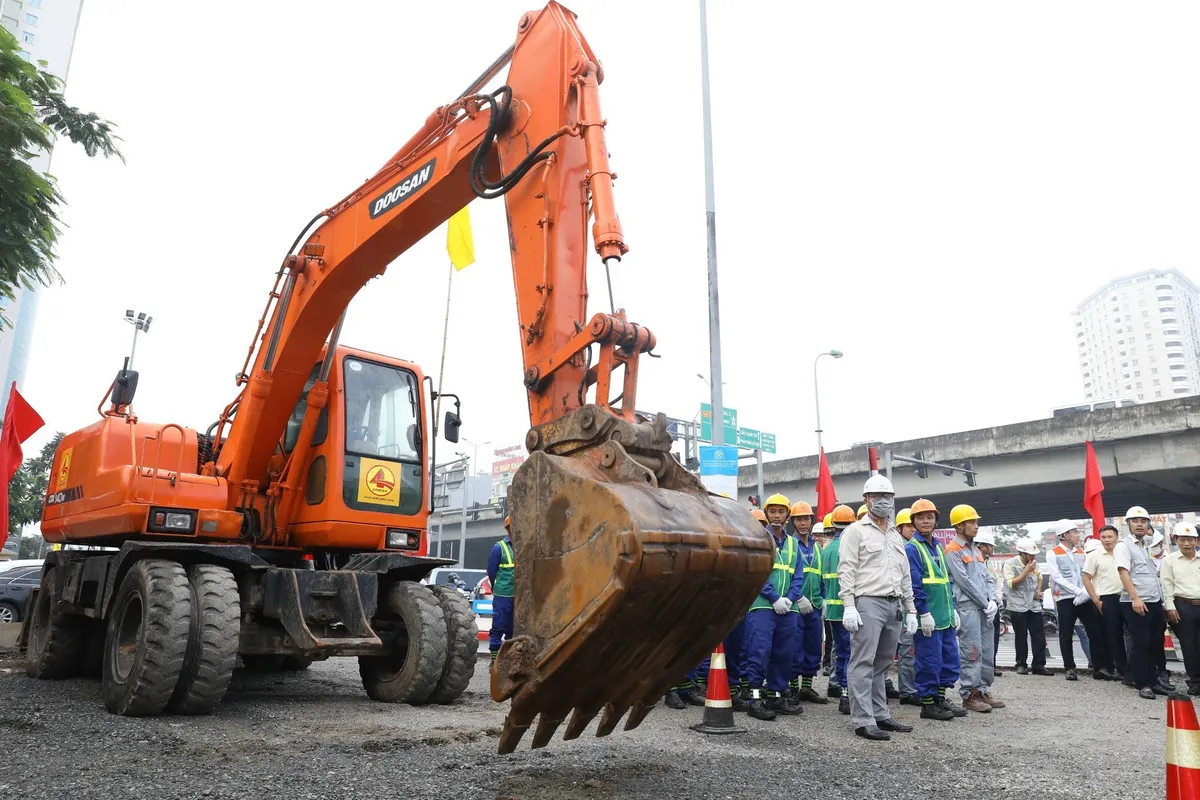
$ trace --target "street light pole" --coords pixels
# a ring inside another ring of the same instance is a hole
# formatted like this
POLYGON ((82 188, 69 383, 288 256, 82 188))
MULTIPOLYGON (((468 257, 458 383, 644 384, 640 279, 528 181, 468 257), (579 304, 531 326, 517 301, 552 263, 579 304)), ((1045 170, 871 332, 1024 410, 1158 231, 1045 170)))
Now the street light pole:
POLYGON ((814 386, 815 402, 816 424, 816 431, 818 446, 818 455, 823 451, 822 436, 822 428, 820 420, 819 401, 819 391, 817 366, 821 357, 826 356, 831 356, 836 359, 842 358, 843 354, 841 351, 835 349, 830 351, 819 353, 814 362, 814 386))
POLYGON ((715 194, 713 172, 713 154, 709 81, 708 47, 706 1, 700 0, 700 25, 705 176, 709 306, 711 399, 712 425, 712 444, 717 446, 724 445, 723 407, 720 341, 718 284, 715 221, 715 194))
POLYGON ((462 440, 473 447, 472 459, 467 463, 467 475, 463 490, 462 511, 460 530, 459 556, 455 567, 465 568, 466 520, 468 501, 467 496, 473 476, 472 474, 479 447, 490 444, 490 441, 477 444, 462 436, 462 440))

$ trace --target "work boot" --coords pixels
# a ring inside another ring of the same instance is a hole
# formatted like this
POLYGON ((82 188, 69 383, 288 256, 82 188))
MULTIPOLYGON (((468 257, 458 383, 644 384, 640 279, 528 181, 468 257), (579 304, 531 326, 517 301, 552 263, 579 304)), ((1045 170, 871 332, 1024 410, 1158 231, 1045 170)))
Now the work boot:
POLYGON ((734 712, 747 712, 749 708, 749 703, 744 697, 738 694, 731 698, 731 707, 734 712))
POLYGON ((1072 668, 1067 670, 1065 674, 1065 679, 1068 681, 1078 681, 1078 674, 1076 669, 1072 668))
POLYGON ((886 696, 889 699, 898 699, 900 695, 893 682, 889 677, 885 682, 886 696))
POLYGON ((1052 676, 1053 674, 1050 670, 1044 667, 1036 667, 1031 670, 1033 675, 1042 676, 1052 676))
POLYGON ((698 688, 679 692, 681 699, 688 705, 704 707, 705 703, 705 693, 698 688))
POLYGON ((1167 696, 1175 692, 1175 686, 1172 684, 1165 684, 1159 681, 1152 687, 1152 691, 1156 694, 1164 696, 1167 696))
POLYGON ((798 699, 805 702, 809 702, 815 704, 828 704, 828 699, 809 686, 808 688, 801 688, 798 693, 798 699))
POLYGON ((799 715, 803 713, 803 708, 797 703, 792 702, 788 697, 778 695, 766 701, 766 708, 777 714, 784 715, 799 715))
POLYGON ((665 704, 667 708, 678 710, 686 709, 686 705, 680 696, 679 692, 672 690, 665 695, 665 704))
POLYGON ((969 711, 974 711, 980 713, 989 713, 992 709, 991 705, 984 700, 982 693, 978 690, 973 690, 967 698, 962 703, 963 708, 969 711))
POLYGON ((837 686, 833 681, 830 681, 827 687, 826 697, 835 699, 841 697, 841 687, 837 686))
POLYGON ((839 700, 838 710, 840 714, 846 715, 850 715, 850 706, 848 696, 842 696, 839 700))
POLYGON ((959 705, 952 702, 949 698, 943 697, 937 699, 935 704, 951 712, 952 715, 959 718, 967 716, 968 711, 959 705))
POLYGON ((1016 673, 1020 675, 1028 675, 1028 669, 1026 665, 1018 665, 1016 668, 1016 673))
POLYGON ((988 693, 981 693, 981 696, 985 703, 986 703, 993 708, 1002 708, 1007 707, 1005 703, 994 698, 988 693))
POLYGON ((943 721, 953 720, 956 716, 951 710, 934 702, 932 703, 922 704, 922 710, 920 716, 923 719, 929 719, 943 721))
POLYGON ((900 705, 908 705, 918 707, 922 707, 923 703, 921 698, 915 695, 905 694, 900 696, 900 705))
POLYGON ((776 715, 775 711, 769 709, 761 699, 755 699, 750 701, 748 713, 753 718, 765 721, 772 721, 776 719, 776 715))

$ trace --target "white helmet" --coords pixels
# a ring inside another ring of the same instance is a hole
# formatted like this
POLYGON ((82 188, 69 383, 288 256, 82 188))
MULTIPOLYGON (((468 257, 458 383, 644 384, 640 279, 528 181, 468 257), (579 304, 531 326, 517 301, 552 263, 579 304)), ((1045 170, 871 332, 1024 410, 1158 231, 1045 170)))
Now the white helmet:
POLYGON ((1151 538, 1149 545, 1152 548, 1161 545, 1163 541, 1163 533, 1156 531, 1151 538))
POLYGON ((974 544, 983 544, 995 546, 995 539, 993 534, 988 531, 980 530, 974 538, 974 544))
POLYGON ((1060 540, 1065 534, 1078 529, 1078 527, 1076 523, 1069 519, 1060 519, 1055 525, 1055 533, 1060 540))
POLYGON ((813 527, 811 531, 812 534, 819 534, 824 533, 824 526, 822 522, 817 522, 813 527))
POLYGON ((1089 538, 1083 545, 1083 549, 1085 553, 1090 553, 1102 547, 1102 543, 1097 539, 1093 538, 1089 538))
POLYGON ((863 496, 873 493, 882 493, 895 494, 894 488, 891 482, 886 476, 879 474, 874 474, 869 477, 864 486, 863 496))
MULTIPOLYGON (((1020 553, 1035 555, 1039 552, 1038 548, 1032 538, 1026 537, 1020 537, 1014 544, 1016 551, 1020 553)), ((978 541, 978 535, 975 540, 978 541)))
POLYGON ((1143 506, 1134 506, 1129 508, 1125 515, 1125 519, 1127 520, 1135 518, 1142 518, 1150 521, 1150 515, 1143 506))
POLYGON ((1184 521, 1176 524, 1173 530, 1174 537, 1196 537, 1200 536, 1194 524, 1190 522, 1184 521))

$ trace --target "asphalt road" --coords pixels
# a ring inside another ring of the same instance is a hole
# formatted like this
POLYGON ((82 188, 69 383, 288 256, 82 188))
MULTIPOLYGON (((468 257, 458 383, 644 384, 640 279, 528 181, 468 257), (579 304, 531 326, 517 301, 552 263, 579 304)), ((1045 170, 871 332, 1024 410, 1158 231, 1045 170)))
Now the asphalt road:
POLYGON ((1115 684, 1007 674, 994 688, 1009 708, 950 722, 920 721, 918 709, 893 705, 895 717, 916 724, 916 731, 886 743, 870 743, 856 737, 835 706, 810 707, 804 715, 769 723, 736 716, 742 735, 711 737, 690 731, 703 709, 655 710, 638 730, 599 740, 587 733, 574 743, 557 740, 538 752, 524 746, 505 758, 494 753, 505 710, 489 698, 483 661, 467 696, 455 706, 418 708, 372 703, 361 690, 354 659, 318 663, 305 673, 258 675, 239 671, 223 704, 207 717, 121 718, 103 711, 98 680, 43 682, 28 678, 12 654, 0 656, 0 729, 7 752, 0 788, 8 796, 27 798, 359 798, 550 799, 813 797, 828 800, 875 798, 963 799, 1160 798, 1164 795, 1165 701, 1148 702, 1115 684))

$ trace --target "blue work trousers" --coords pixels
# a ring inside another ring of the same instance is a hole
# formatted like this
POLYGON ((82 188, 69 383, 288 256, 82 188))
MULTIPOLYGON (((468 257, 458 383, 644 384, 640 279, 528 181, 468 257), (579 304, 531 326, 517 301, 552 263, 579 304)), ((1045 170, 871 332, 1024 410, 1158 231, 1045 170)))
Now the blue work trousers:
POLYGON ((503 641, 513 637, 513 597, 493 596, 493 610, 492 623, 489 632, 489 650, 494 652, 499 650, 503 641))
POLYGON ((851 647, 851 636, 841 621, 830 621, 833 633, 834 661, 834 673, 833 680, 836 685, 842 688, 847 688, 847 672, 851 647))
POLYGON ((736 626, 727 636, 724 641, 724 650, 726 658, 727 677, 731 687, 745 677, 746 670, 744 657, 745 653, 744 647, 746 632, 745 618, 743 617, 736 626))
POLYGON ((765 682, 768 690, 781 693, 787 691, 794 654, 796 626, 796 614, 776 614, 772 608, 750 610, 746 616, 746 651, 747 679, 752 690, 761 688, 765 682))
POLYGON ((824 622, 820 609, 815 609, 807 614, 794 614, 797 618, 796 642, 792 670, 792 677, 814 677, 820 672, 824 626, 824 622))
POLYGON ((951 627, 942 630, 935 630, 929 638, 919 631, 913 637, 914 656, 916 672, 916 695, 922 698, 937 697, 939 687, 949 689, 956 684, 960 676, 960 657, 955 629, 951 627))

